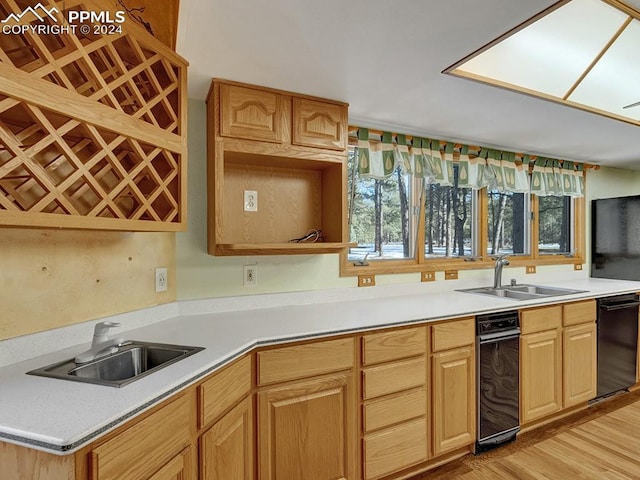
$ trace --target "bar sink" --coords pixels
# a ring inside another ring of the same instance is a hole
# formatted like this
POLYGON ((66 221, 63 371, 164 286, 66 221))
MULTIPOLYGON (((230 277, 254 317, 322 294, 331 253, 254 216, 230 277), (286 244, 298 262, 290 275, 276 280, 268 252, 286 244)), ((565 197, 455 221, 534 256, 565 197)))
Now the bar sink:
POLYGON ((27 372, 27 374, 116 387, 120 387, 159 370, 202 350, 202 347, 197 347, 134 341, 125 341, 117 346, 117 352, 86 363, 77 364, 74 358, 27 372))

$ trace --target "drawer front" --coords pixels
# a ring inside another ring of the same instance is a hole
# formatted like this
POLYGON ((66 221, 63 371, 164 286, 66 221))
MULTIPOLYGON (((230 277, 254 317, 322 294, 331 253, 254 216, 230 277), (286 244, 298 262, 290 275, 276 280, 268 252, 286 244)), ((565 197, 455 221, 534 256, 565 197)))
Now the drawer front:
POLYGON ((577 302, 563 305, 563 326, 569 326, 584 323, 591 323, 596 321, 597 315, 596 300, 589 300, 587 301, 577 302))
POLYGON ((373 434, 365 436, 363 444, 364 450, 364 475, 367 480, 374 480, 427 460, 428 444, 427 440, 428 434, 426 417, 373 434))
POLYGON ((467 318, 450 322, 432 326, 432 351, 435 352, 452 349, 473 344, 475 341, 475 319, 472 317, 467 318))
POLYGON ((279 382, 303 378, 349 369, 354 366, 354 342, 353 337, 342 339, 313 343, 258 352, 258 383, 262 385, 279 382))
POLYGON ((131 480, 149 477, 179 453, 190 445, 192 414, 191 395, 183 395, 148 417, 97 447, 91 452, 92 480, 131 480))
POLYGON ((539 332, 559 328, 562 326, 562 305, 554 305, 554 306, 538 308, 526 310, 520 312, 521 329, 521 333, 524 334, 539 332))
POLYGON ((419 355, 426 354, 426 327, 420 327, 387 332, 370 334, 363 336, 362 343, 362 349, 363 365, 368 365, 406 358, 419 355))
POLYGON ((385 395, 394 393, 425 385, 427 372, 425 356, 420 358, 367 368, 362 372, 363 378, 363 399, 369 399, 379 397, 385 395))
POLYGON ((282 97, 274 92, 259 90, 232 85, 222 84, 220 88, 220 106, 221 110, 220 133, 223 136, 278 143, 282 141, 283 134, 281 125, 284 107, 282 97))
POLYGON ((221 372, 215 373, 198 387, 199 403, 199 427, 201 428, 214 421, 227 410, 237 403, 250 393, 251 389, 251 357, 248 356, 224 368, 221 372))
POLYGON ((380 429, 426 415, 427 406, 427 396, 425 387, 421 389, 405 393, 398 396, 376 400, 363 406, 363 420, 365 433, 380 429))

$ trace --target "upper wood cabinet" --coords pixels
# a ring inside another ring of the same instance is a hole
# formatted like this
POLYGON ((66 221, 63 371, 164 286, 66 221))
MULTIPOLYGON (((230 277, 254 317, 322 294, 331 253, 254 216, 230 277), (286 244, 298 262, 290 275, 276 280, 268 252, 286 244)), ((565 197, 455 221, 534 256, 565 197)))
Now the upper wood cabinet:
MULTIPOLYGON (((186 225, 186 172, 187 62, 132 21, 121 24, 122 33, 105 34, 81 33, 81 28, 53 35, 30 32, 20 35, 0 35, 0 98, 0 224, 10 226, 153 231, 182 231, 186 225)), ((104 6, 96 0, 85 0, 82 4, 86 10, 102 11, 104 6)), ((5 14, 21 14, 23 3, 13 3, 6 6, 5 14)), ((62 25, 63 12, 55 14, 62 25)))
POLYGON ((304 146, 334 149, 342 151, 347 148, 347 111, 344 106, 300 98, 293 98, 293 134, 292 143, 304 146))
POLYGON ((208 176, 208 252, 215 255, 299 254, 339 252, 348 245, 346 218, 347 104, 256 86, 215 79, 207 100, 208 176), (317 242, 294 242, 314 230, 322 232, 317 242), (247 207, 247 198, 251 198, 251 208, 247 207))
POLYGON ((273 92, 246 88, 234 85, 222 84, 220 94, 221 111, 220 134, 223 136, 278 143, 283 142, 283 115, 285 108, 285 101, 282 96, 273 92))

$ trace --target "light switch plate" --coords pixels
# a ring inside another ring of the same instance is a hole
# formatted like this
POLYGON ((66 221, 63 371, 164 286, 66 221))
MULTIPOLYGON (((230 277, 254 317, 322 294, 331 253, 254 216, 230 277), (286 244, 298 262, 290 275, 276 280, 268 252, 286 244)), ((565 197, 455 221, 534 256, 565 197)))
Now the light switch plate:
POLYGON ((258 195, 257 191, 244 190, 244 211, 249 212, 258 212, 258 195))

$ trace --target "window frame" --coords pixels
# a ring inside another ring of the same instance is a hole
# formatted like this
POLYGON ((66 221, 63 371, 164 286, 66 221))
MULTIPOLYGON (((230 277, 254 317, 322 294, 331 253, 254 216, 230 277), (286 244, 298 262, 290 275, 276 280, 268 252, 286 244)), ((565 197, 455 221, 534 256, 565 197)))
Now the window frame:
MULTIPOLYGON (((420 202, 421 179, 413 178, 411 200, 420 203, 419 208, 414 202, 410 207, 410 228, 416 228, 410 235, 415 254, 413 258, 397 260, 389 259, 372 260, 366 265, 358 265, 356 261, 348 259, 348 249, 344 249, 340 254, 340 276, 375 275, 485 269, 493 268, 495 256, 487 253, 488 245, 488 188, 479 189, 476 194, 474 218, 475 224, 472 228, 477 256, 468 257, 429 258, 425 257, 425 213, 426 201, 420 202)), ((572 206, 571 230, 572 254, 559 253, 555 254, 540 254, 538 247, 539 229, 539 196, 529 193, 529 215, 530 219, 529 232, 529 254, 510 256, 510 266, 566 265, 573 264, 580 270, 585 260, 585 197, 571 198, 572 206)))

